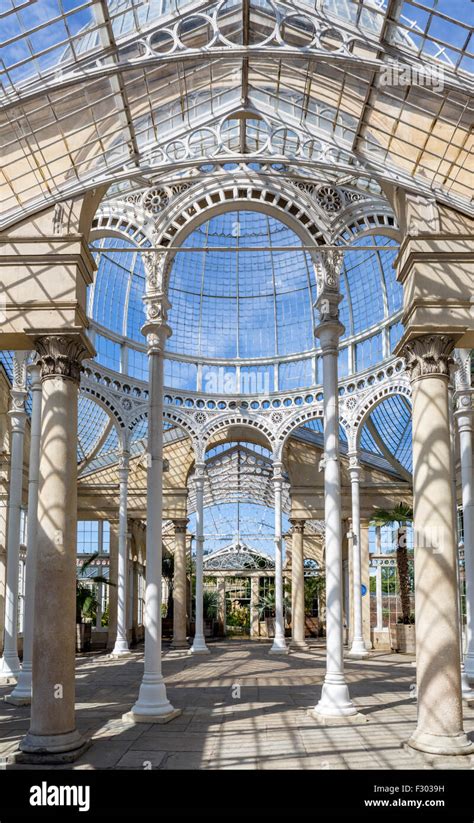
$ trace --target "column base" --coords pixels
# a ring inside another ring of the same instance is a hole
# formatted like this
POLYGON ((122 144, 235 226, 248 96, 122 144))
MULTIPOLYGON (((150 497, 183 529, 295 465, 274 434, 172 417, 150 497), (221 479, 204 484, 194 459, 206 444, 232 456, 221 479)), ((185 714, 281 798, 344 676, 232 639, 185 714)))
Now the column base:
POLYGON ((199 637, 195 637, 192 645, 189 650, 189 654, 210 654, 210 650, 206 645, 204 638, 199 637))
POLYGON ((437 735, 416 730, 406 745, 415 750, 431 754, 454 756, 464 756, 474 754, 474 744, 470 741, 465 733, 461 732, 456 735, 437 735))
POLYGON ((21 665, 17 654, 11 654, 7 653, 7 655, 4 654, 0 661, 0 681, 7 684, 17 679, 21 671, 21 665))
POLYGON ((27 705, 31 703, 32 691, 32 670, 31 663, 24 663, 21 671, 18 677, 17 684, 11 693, 3 698, 5 701, 14 705, 27 705))
POLYGON ((294 650, 305 651, 303 650, 308 650, 310 648, 307 642, 303 641, 291 640, 290 647, 290 651, 294 649, 294 650))
POLYGON ((22 695, 24 696, 17 695, 13 692, 10 694, 3 697, 4 701, 10 704, 17 705, 17 706, 30 705, 31 703, 31 693, 22 695))
POLYGON ((364 659, 368 657, 369 653, 366 648, 363 640, 353 640, 351 647, 349 651, 346 656, 351 659, 364 659))
POLYGON ((134 709, 122 715, 122 720, 126 722, 136 723, 165 724, 171 721, 182 714, 182 710, 171 708, 171 710, 166 713, 160 714, 152 714, 148 715, 135 713, 134 709))
POLYGON ((142 680, 139 691, 138 699, 132 708, 130 712, 124 714, 123 718, 135 722, 167 722, 175 717, 181 710, 175 710, 167 698, 166 687, 162 675, 150 674, 145 673, 142 680))
POLYGON ((189 650, 189 645, 187 640, 172 640, 170 647, 171 650, 189 650))
POLYGON ((20 751, 15 754, 15 762, 19 763, 45 765, 58 765, 75 761, 90 747, 91 742, 82 737, 76 729, 71 732, 55 735, 39 735, 28 732, 20 744, 20 751))
POLYGON ((117 658, 131 655, 127 640, 121 640, 116 642, 110 654, 110 658, 117 658))
POLYGON ((275 638, 272 646, 268 653, 271 655, 285 655, 289 654, 289 649, 284 639, 279 639, 275 638))
POLYGON ((332 718, 349 717, 358 715, 357 710, 350 698, 347 684, 344 681, 336 683, 330 682, 325 682, 322 687, 321 699, 314 709, 314 714, 321 717, 332 718))

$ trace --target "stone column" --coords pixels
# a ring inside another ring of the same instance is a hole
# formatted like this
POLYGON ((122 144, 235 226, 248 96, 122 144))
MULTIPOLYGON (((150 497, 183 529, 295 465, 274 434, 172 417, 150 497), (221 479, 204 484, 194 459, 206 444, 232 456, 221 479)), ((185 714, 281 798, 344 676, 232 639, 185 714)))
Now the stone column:
POLYGON ((251 588, 250 611, 250 637, 259 637, 259 576, 251 576, 251 588))
POLYGON ((26 376, 26 363, 29 352, 15 352, 13 366, 13 385, 11 391, 11 408, 8 413, 11 421, 11 433, 10 466, 7 535, 7 563, 5 605, 4 643, 3 656, 0 663, 0 678, 7 682, 18 677, 20 670, 20 662, 18 656, 18 598, 20 527, 23 480, 23 460, 25 423, 26 419, 25 402, 27 397, 26 376))
POLYGON ((174 568, 173 603, 173 638, 171 647, 175 649, 188 649, 187 634, 186 584, 187 586, 186 561, 186 531, 188 519, 178 519, 173 521, 174 525, 175 535, 174 568))
POLYGON ((345 329, 339 321, 339 304, 342 298, 339 289, 339 272, 343 257, 337 253, 326 253, 324 262, 317 271, 318 281, 318 297, 315 303, 320 315, 320 321, 315 330, 321 344, 323 361, 324 423, 324 471, 326 580, 326 673, 320 700, 315 709, 315 715, 326 717, 356 716, 357 711, 350 698, 344 675, 343 645, 342 534, 341 509, 341 489, 339 445, 338 362, 338 340, 345 329))
POLYGON ((275 547, 275 634, 273 643, 269 653, 272 654, 287 654, 289 651, 285 640, 284 625, 283 592, 282 523, 282 488, 283 484, 282 469, 282 464, 275 462, 273 468, 275 531, 274 539, 275 547))
POLYGON ((32 410, 31 415, 29 469, 27 532, 27 546, 25 592, 25 607, 23 637, 23 654, 22 669, 19 675, 17 684, 11 694, 5 697, 5 701, 19 705, 25 705, 31 703, 34 605, 38 524, 38 492, 41 434, 41 415, 42 399, 41 370, 39 365, 33 364, 28 367, 31 377, 32 410))
POLYGON ((78 393, 82 360, 93 355, 90 342, 80 330, 63 334, 48 334, 34 339, 41 369, 42 393, 41 449, 39 471, 37 552, 33 634, 33 679, 30 729, 20 744, 23 761, 43 764, 69 762, 77 758, 87 745, 75 727, 75 644, 76 614, 75 609, 77 518, 77 435, 78 393))
POLYGON ((470 389, 457 394, 457 409, 455 413, 459 435, 461 470, 462 498, 464 534, 464 550, 466 602, 466 631, 464 663, 465 673, 469 679, 474 679, 474 470, 473 466, 474 440, 473 436, 474 424, 474 390, 470 389))
POLYGON ((292 562, 291 566, 292 578, 292 640, 291 645, 297 648, 304 649, 308 648, 305 638, 305 614, 304 591, 304 533, 305 521, 300 519, 291 519, 290 522, 292 526, 292 562))
POLYGON ((144 672, 137 701, 125 717, 135 722, 163 723, 173 719, 181 712, 174 709, 167 697, 166 688, 162 674, 161 652, 162 538, 162 518, 163 496, 162 476, 163 460, 163 377, 164 367, 163 356, 166 340, 171 332, 166 322, 169 304, 162 290, 162 269, 164 262, 163 255, 159 256, 153 252, 144 256, 147 280, 144 298, 147 320, 141 331, 146 336, 149 369, 147 505, 145 615, 145 660, 144 672))
POLYGON ((205 466, 205 462, 196 462, 194 479, 196 492, 196 537, 195 580, 196 584, 195 595, 195 633, 190 653, 197 654, 208 654, 209 650, 205 643, 204 632, 203 603, 203 553, 204 547, 203 524, 204 496, 205 466))
POLYGON ((119 481, 119 526, 117 582, 117 630, 115 644, 111 654, 112 658, 130 655, 127 637, 127 599, 128 577, 128 528, 127 509, 129 462, 130 455, 128 451, 124 449, 119 456, 119 465, 118 469, 119 481))
POLYGON ((412 747, 429 753, 453 755, 472 753, 474 748, 463 731, 460 661, 460 647, 456 565, 457 561, 456 528, 454 516, 452 477, 454 469, 450 440, 448 389, 449 370, 454 343, 448 336, 432 334, 414 338, 405 343, 403 350, 412 386, 413 422, 413 488, 414 512, 415 591, 418 713, 417 727, 408 744, 412 747))
POLYGON ((353 659, 363 659, 368 656, 363 637, 362 614, 362 591, 361 562, 361 534, 360 511, 360 476, 361 470, 357 455, 349 455, 349 470, 351 482, 352 517, 351 537, 352 563, 352 581, 353 619, 352 644, 347 656, 353 659))

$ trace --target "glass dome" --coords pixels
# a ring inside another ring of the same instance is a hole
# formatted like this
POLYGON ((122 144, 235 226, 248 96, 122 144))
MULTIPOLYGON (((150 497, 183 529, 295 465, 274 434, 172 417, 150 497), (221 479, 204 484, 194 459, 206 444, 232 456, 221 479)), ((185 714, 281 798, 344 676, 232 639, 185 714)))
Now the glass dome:
MULTIPOLYGON (((164 381, 169 388, 236 394, 268 393, 309 388, 321 383, 321 358, 314 332, 315 273, 310 256, 302 247, 302 241, 291 229, 270 215, 246 210, 221 213, 198 226, 186 239, 173 261, 169 286, 171 336, 168 341, 164 381)), ((341 340, 339 369, 341 377, 368 369, 387 357, 401 334, 400 316, 402 300, 402 287, 396 282, 393 264, 396 252, 391 237, 375 235, 354 240, 350 251, 345 252, 341 280, 341 319, 346 329, 341 340)), ((96 328, 95 342, 99 362, 112 369, 125 372, 135 379, 147 380, 147 364, 141 328, 145 320, 142 297, 146 283, 141 253, 130 241, 130 252, 114 252, 114 248, 125 246, 122 238, 104 237, 98 242, 104 251, 97 255, 98 271, 89 299, 89 313, 96 328)))

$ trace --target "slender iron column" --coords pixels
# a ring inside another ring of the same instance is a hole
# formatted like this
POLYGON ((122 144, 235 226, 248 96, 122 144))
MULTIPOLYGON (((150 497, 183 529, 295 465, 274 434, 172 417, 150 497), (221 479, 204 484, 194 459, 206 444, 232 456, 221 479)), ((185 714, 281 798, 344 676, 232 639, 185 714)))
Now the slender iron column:
POLYGON ((38 517, 38 491, 41 436, 41 415, 42 399, 41 370, 39 365, 35 363, 28 367, 31 377, 32 410, 31 415, 29 469, 27 532, 27 549, 25 583, 25 609, 23 629, 23 654, 22 669, 19 675, 17 684, 10 695, 5 696, 5 701, 19 705, 25 705, 31 703, 34 605, 37 549, 38 517))
POLYGON ((18 605, 19 559, 23 473, 24 432, 26 419, 25 402, 27 397, 26 376, 26 363, 29 351, 15 352, 13 364, 13 383, 11 391, 11 407, 8 413, 11 423, 10 469, 7 535, 7 563, 5 605, 4 647, 0 665, 0 678, 7 682, 18 677, 21 669, 18 654, 18 605))
POLYGON ((273 468, 275 531, 274 539, 275 545, 275 634, 273 643, 269 653, 272 654, 288 654, 288 647, 285 640, 284 627, 283 586, 282 530, 282 488, 283 484, 282 469, 281 463, 275 462, 273 468))
POLYGON ((181 713, 169 703, 162 673, 161 652, 162 548, 162 500, 163 438, 163 358, 165 343, 171 331, 166 321, 169 304, 163 290, 163 278, 164 256, 149 252, 144 258, 146 273, 146 291, 144 297, 147 321, 142 328, 142 333, 146 336, 149 371, 148 440, 146 565, 145 616, 145 649, 144 672, 137 701, 125 718, 137 722, 166 723, 181 713))
POLYGON ((464 665, 466 675, 470 679, 474 679, 474 471, 473 464, 474 442, 473 434, 474 428, 474 389, 469 389, 457 395, 457 408, 455 414, 459 436, 462 494, 464 558, 466 597, 466 631, 464 665))
POLYGON ((127 606, 128 572, 128 529, 127 508, 129 464, 130 453, 125 449, 120 453, 118 470, 119 478, 119 527, 118 550, 117 597, 117 631, 115 643, 112 653, 112 657, 122 657, 130 654, 127 636, 127 606))
POLYGON ((351 482, 352 508, 352 527, 351 532, 352 554, 353 596, 353 617, 354 621, 352 643, 348 656, 353 659, 362 659, 369 656, 363 638, 362 613, 362 590, 361 567, 361 535, 360 512, 360 476, 361 470, 357 455, 350 455, 349 460, 349 470, 351 482))
POLYGON ((340 462, 339 457, 338 354, 338 340, 345 329, 339 321, 339 304, 342 299, 339 288, 339 275, 342 258, 338 253, 326 252, 324 261, 317 270, 318 284, 318 297, 315 303, 320 315, 320 321, 314 332, 319 337, 323 356, 324 452, 324 468, 326 579, 326 673, 320 700, 315 709, 315 714, 325 717, 357 716, 357 711, 350 698, 344 675, 343 648, 342 539, 340 462))
POLYGON ((203 562, 204 540, 203 532, 204 526, 203 520, 204 514, 204 498, 205 462, 196 462, 194 479, 196 494, 196 544, 195 577, 196 584, 195 595, 195 633, 190 653, 195 654, 209 654, 209 650, 205 643, 204 630, 203 599, 203 562))

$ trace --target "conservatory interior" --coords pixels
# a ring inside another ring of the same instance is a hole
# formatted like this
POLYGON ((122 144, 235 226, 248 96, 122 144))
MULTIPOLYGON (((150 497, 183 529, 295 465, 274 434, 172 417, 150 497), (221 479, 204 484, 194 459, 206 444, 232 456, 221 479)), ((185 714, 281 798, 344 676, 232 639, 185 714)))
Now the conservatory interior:
POLYGON ((474 245, 472 100, 474 52, 468 2, 446 0, 6 0, 2 23, 0 301, 0 626, 1 762, 7 770, 68 764, 71 768, 243 768, 407 768, 474 765, 474 501, 473 495, 474 245))

